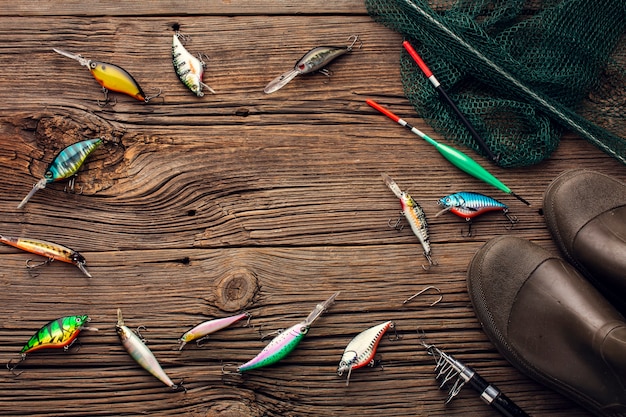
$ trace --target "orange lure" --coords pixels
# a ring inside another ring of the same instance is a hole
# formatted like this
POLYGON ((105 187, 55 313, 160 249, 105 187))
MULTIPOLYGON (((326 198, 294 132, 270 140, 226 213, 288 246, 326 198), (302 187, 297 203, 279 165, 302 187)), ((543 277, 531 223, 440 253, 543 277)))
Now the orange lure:
POLYGON ((20 249, 32 253, 48 258, 44 263, 32 266, 28 261, 27 264, 30 269, 56 260, 72 264, 78 267, 87 277, 92 278, 91 274, 87 271, 85 258, 79 253, 67 247, 57 244, 41 240, 25 238, 8 237, 0 235, 0 242, 20 249))

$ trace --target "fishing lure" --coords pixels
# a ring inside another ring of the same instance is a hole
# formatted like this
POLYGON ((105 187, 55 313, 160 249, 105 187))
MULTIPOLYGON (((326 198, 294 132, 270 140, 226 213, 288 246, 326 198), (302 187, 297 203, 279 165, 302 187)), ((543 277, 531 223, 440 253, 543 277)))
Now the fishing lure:
POLYGON ((108 95, 108 91, 113 91, 125 94, 138 100, 147 103, 152 99, 158 97, 161 93, 160 89, 156 95, 152 96, 147 96, 132 75, 122 68, 116 65, 108 63, 86 59, 79 54, 74 54, 53 47, 54 51, 64 56, 78 61, 80 65, 88 68, 91 74, 102 87, 105 98, 105 105, 109 102, 108 95))
POLYGON ((419 240, 423 248, 424 255, 429 263, 429 267, 433 265, 437 265, 437 262, 432 259, 428 228, 425 214, 420 205, 406 192, 401 191, 393 179, 383 173, 382 176, 385 183, 394 194, 400 201, 402 209, 402 213, 408 221, 413 232, 419 240))
POLYGON ((74 342, 81 331, 86 330, 97 331, 97 328, 85 327, 91 319, 86 315, 73 315, 56 319, 49 322, 34 334, 23 347, 20 352, 20 361, 16 364, 12 366, 12 360, 7 363, 7 367, 12 373, 18 365, 18 364, 25 360, 27 355, 38 350, 52 348, 63 348, 66 352, 74 342))
POLYGON ((337 370, 337 375, 342 376, 344 372, 348 371, 346 385, 349 385, 350 376, 353 369, 357 369, 367 366, 374 366, 374 357, 378 346, 383 336, 389 329, 393 329, 396 325, 391 321, 387 321, 363 331, 353 338, 346 347, 343 354, 337 370))
POLYGON ((511 223, 511 227, 518 221, 517 218, 509 214, 508 206, 493 198, 479 193, 471 192, 457 192, 444 197, 438 200, 438 204, 445 207, 434 216, 436 217, 448 211, 458 216, 465 219, 469 224, 470 229, 468 235, 471 235, 471 222, 473 218, 485 213, 493 211, 502 211, 504 215, 511 223))
POLYGON ((249 361, 237 368, 237 372, 241 373, 273 364, 284 358, 292 352, 304 337, 313 323, 330 307, 340 292, 337 292, 324 302, 316 305, 315 309, 311 312, 305 320, 292 326, 275 337, 268 344, 259 354, 249 361))
POLYGON ((210 334, 227 327, 244 318, 249 318, 250 314, 247 312, 242 312, 244 313, 224 318, 206 321, 199 324, 183 334, 179 340, 180 343, 179 350, 182 350, 185 345, 189 342, 196 340, 198 344, 210 334))
POLYGON ((86 270, 86 260, 81 254, 74 250, 64 246, 46 241, 34 239, 10 237, 0 235, 0 242, 23 250, 32 253, 48 258, 47 260, 39 264, 34 265, 30 265, 30 259, 27 263, 27 268, 35 268, 49 263, 56 260, 72 264, 78 267, 87 277, 92 278, 91 274, 86 270))
POLYGON ((206 64, 202 60, 191 55, 185 48, 181 42, 185 37, 179 31, 180 26, 176 24, 173 28, 175 32, 173 36, 172 53, 173 66, 178 77, 183 84, 193 92, 196 96, 200 97, 204 96, 203 87, 207 90, 215 95, 215 91, 209 86, 203 82, 204 71, 206 64))
POLYGON ((323 68, 332 61, 340 56, 352 51, 354 46, 358 40, 358 35, 352 35, 347 41, 353 40, 351 44, 345 47, 333 46, 322 46, 316 47, 307 52, 301 59, 296 62, 294 68, 282 74, 274 79, 263 89, 266 94, 272 93, 283 87, 299 74, 307 74, 319 70, 323 68))
MULTIPOLYGON (((63 149, 54 159, 45 172, 44 177, 36 183, 28 194, 17 207, 19 209, 23 207, 37 191, 45 188, 47 184, 69 178, 74 176, 80 168, 86 159, 103 141, 99 138, 95 139, 90 139, 75 143, 63 149)), ((70 182, 70 188, 73 188, 73 179, 70 182)))
POLYGON ((132 358, 146 370, 174 391, 183 390, 186 392, 186 388, 183 386, 182 381, 178 384, 173 383, 172 381, 162 368, 154 355, 149 348, 145 345, 144 341, 125 325, 122 315, 121 309, 118 308, 117 312, 118 320, 116 326, 116 331, 124 347, 132 358))

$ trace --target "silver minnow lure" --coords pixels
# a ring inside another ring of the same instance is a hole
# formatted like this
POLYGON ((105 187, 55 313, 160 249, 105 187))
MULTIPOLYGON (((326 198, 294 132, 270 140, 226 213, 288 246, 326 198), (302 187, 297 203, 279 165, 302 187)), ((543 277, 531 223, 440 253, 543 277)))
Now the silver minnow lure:
POLYGON ((408 221, 413 232, 419 240, 423 248, 424 255, 428 261, 430 266, 438 264, 431 258, 431 250, 429 238, 428 226, 425 214, 420 205, 406 192, 401 191, 393 179, 383 173, 382 176, 385 183, 394 194, 400 201, 402 209, 402 213, 408 221))
POLYGON ((307 74, 322 69, 333 60, 347 53, 352 51, 355 44, 358 40, 358 36, 354 35, 350 37, 353 41, 350 45, 344 47, 332 46, 322 46, 316 47, 307 52, 301 59, 296 62, 294 68, 282 74, 274 79, 263 89, 266 94, 272 93, 283 87, 299 74, 307 74))
POLYGON ((166 385, 176 391, 181 390, 187 391, 182 383, 176 384, 172 381, 162 368, 154 355, 151 351, 145 344, 134 332, 124 325, 121 309, 118 308, 117 312, 118 320, 116 326, 116 331, 122 344, 132 358, 146 370, 166 385))
POLYGON ((173 36, 172 53, 173 64, 175 71, 181 82, 193 92, 196 96, 200 97, 204 96, 203 87, 212 93, 216 93, 213 89, 203 82, 203 75, 206 64, 200 59, 190 54, 181 43, 181 38, 185 37, 178 31, 179 25, 174 25, 175 32, 173 36))
POLYGON ((346 385, 349 384, 350 377, 352 370, 374 364, 374 357, 379 343, 387 330, 394 327, 393 321, 387 321, 363 331, 353 338, 346 347, 343 354, 337 370, 337 375, 342 376, 344 372, 348 371, 346 385))

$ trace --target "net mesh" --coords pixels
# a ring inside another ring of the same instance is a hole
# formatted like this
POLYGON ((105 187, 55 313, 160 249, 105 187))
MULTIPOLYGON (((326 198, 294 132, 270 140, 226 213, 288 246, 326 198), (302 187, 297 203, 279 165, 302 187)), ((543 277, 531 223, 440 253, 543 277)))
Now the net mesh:
MULTIPOLYGON (((626 128, 626 1, 618 0, 364 0, 369 14, 376 21, 402 34, 419 53, 448 93, 495 154, 500 156, 498 164, 506 168, 533 165, 548 157, 556 149, 564 129, 571 130, 622 162, 626 164, 626 142, 623 137, 626 128)), ((451 141, 484 154, 461 122, 429 82, 409 55, 403 49, 400 60, 401 78, 405 94, 416 110, 436 131, 451 141)))

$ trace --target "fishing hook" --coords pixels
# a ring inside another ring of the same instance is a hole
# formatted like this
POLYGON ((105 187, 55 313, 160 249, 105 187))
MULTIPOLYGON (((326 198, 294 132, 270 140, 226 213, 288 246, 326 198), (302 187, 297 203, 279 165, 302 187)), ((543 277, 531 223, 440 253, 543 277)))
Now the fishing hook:
POLYGON ((403 230, 404 226, 402 223, 402 216, 401 216, 395 221, 396 222, 392 224, 392 219, 389 219, 388 222, 388 227, 392 228, 398 231, 399 231, 403 230))
POLYGON ((437 266, 438 264, 438 262, 437 261, 432 259, 431 255, 424 252, 424 255, 427 259, 429 264, 428 267, 422 265, 422 268, 426 271, 431 270, 429 269, 433 266, 437 266))
POLYGON ((518 223, 519 219, 515 216, 513 216, 508 213, 508 210, 504 210, 503 214, 509 221, 511 223, 510 226, 504 228, 507 230, 512 230, 512 229, 516 223, 518 223))
POLYGON ((359 40, 359 36, 357 35, 351 35, 348 39, 348 43, 351 39, 352 41, 352 43, 347 47, 348 51, 352 51, 353 48, 357 41, 361 44, 359 44, 359 49, 361 49, 363 45, 363 42, 359 40))
POLYGON ((28 259, 26 262, 26 267, 29 269, 33 269, 49 264, 55 260, 53 258, 49 258, 47 260, 36 264, 32 264, 32 259, 28 259))
MULTIPOLYGON (((156 88, 158 89, 158 93, 154 95, 150 96, 146 96, 144 100, 145 102, 146 103, 147 103, 151 100, 160 97, 162 93, 162 89, 160 88, 156 88)), ((163 97, 160 98, 163 99, 163 97)))
POLYGON ((184 379, 181 379, 179 383, 174 385, 171 387, 173 392, 177 392, 182 391, 187 394, 187 390, 185 386, 184 385, 184 379))
POLYGON ((400 335, 397 331, 395 324, 396 323, 391 323, 390 328, 393 329, 394 334, 393 336, 389 334, 388 335, 388 340, 391 341, 397 341, 402 339, 402 335, 400 335))
POLYGON ((205 344, 201 342, 208 340, 209 338, 208 334, 207 336, 202 337, 197 340, 196 343, 196 344, 198 348, 201 348, 206 345, 205 344))
POLYGON ((147 329, 145 325, 139 325, 135 330, 135 332, 141 341, 141 342, 145 344, 147 341, 147 339, 143 337, 143 336, 141 333, 142 329, 143 331, 147 331, 147 329))
POLYGON ((442 296, 441 291, 438 287, 431 285, 429 285, 410 297, 403 301, 403 304, 405 304, 424 293, 430 290, 435 290, 439 296, 437 300, 430 304, 431 307, 439 303, 443 298, 443 294, 442 296))
POLYGON ((109 91, 106 87, 102 87, 102 91, 104 96, 104 102, 102 105, 99 99, 97 101, 98 106, 102 108, 106 107, 108 104, 111 108, 117 104, 117 100, 115 97, 114 101, 111 101, 109 97, 109 91), (114 104, 109 104, 112 103, 114 104))
POLYGON ((470 218, 467 218, 466 221, 468 225, 468 232, 466 236, 463 232, 463 229, 461 229, 461 237, 468 238, 472 236, 472 225, 473 223, 470 218))
POLYGON ((21 371, 16 373, 15 370, 20 363, 25 360, 25 356, 21 356, 20 360, 14 365, 12 365, 13 359, 11 359, 7 362, 6 366, 9 371, 16 377, 17 377, 23 373, 25 371, 21 371))

